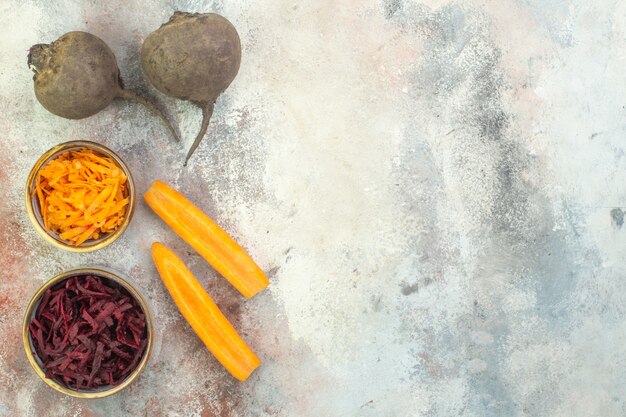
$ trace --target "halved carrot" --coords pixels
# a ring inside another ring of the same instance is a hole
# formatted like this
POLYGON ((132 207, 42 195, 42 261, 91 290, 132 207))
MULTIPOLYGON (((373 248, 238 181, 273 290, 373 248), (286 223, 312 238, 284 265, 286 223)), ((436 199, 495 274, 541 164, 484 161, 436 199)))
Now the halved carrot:
POLYGON ((263 272, 245 251, 218 225, 183 195, 166 184, 157 180, 144 195, 145 201, 173 230, 191 246, 224 277, 248 299, 269 285, 269 281, 263 272))
POLYGON ((152 246, 152 256, 162 280, 182 314, 209 350, 222 365, 238 380, 243 381, 260 365, 260 360, 241 338, 231 324, 219 309, 213 300, 177 255, 162 243, 156 241, 152 246))

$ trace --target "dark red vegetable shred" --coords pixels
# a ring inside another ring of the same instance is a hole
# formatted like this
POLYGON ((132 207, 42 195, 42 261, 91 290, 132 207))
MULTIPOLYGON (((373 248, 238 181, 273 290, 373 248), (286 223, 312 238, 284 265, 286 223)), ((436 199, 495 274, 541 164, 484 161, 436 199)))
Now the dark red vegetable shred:
POLYGON ((137 301, 124 287, 109 279, 92 275, 83 275, 69 278, 57 284, 45 292, 29 326, 34 353, 41 360, 46 376, 71 389, 92 390, 105 386, 113 386, 122 382, 137 366, 145 352, 147 344, 147 332, 145 315, 137 301))

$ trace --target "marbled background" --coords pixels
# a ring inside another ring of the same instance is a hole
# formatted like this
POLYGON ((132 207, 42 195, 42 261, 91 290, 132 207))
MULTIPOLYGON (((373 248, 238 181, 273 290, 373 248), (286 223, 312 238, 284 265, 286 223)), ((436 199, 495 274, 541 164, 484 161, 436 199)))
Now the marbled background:
POLYGON ((626 2, 615 0, 358 0, 160 1, 0 0, 0 247, 0 416, 392 416, 626 416, 626 230, 624 226, 626 162, 623 144, 626 131, 626 2), (23 206, 23 189, 28 170, 47 148, 71 139, 96 140, 118 151, 131 167, 141 194, 156 177, 178 186, 237 238, 270 275, 272 286, 252 300, 245 300, 141 203, 127 233, 111 247, 89 255, 68 254, 47 246, 30 225, 23 206), (93 263, 111 266, 125 273, 148 299, 157 322, 157 340, 152 360, 140 379, 123 393, 103 400, 77 400, 57 394, 40 381, 28 364, 19 338, 22 315, 30 296, 46 279, 65 269, 93 263), (199 125, 200 113, 193 105, 164 97, 149 86, 138 63, 141 41, 177 10, 218 12, 232 21, 241 35, 244 61, 236 81, 218 101, 210 132, 187 168, 182 168, 182 159, 199 125), (184 146, 173 145, 160 124, 142 106, 118 101, 97 116, 74 122, 51 115, 36 102, 25 55, 32 44, 52 41, 69 30, 86 30, 103 38, 116 53, 126 85, 155 95, 168 107, 186 140, 184 146), (157 239, 178 251, 264 362, 246 383, 238 383, 212 358, 175 309, 150 260, 149 247, 157 239))

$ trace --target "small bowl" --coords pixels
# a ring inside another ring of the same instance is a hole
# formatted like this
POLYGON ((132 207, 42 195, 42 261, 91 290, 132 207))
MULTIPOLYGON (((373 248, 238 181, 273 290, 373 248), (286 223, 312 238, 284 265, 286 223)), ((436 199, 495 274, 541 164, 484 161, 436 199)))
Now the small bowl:
POLYGON ((35 371, 44 382, 57 391, 67 395, 79 398, 101 398, 112 395, 122 390, 134 381, 146 366, 152 351, 154 335, 152 318, 146 303, 140 294, 132 285, 115 273, 109 270, 100 268, 78 268, 61 273, 49 280, 37 291, 28 304, 24 318, 22 333, 23 343, 28 360, 35 371), (46 377, 40 360, 34 351, 29 330, 29 326, 44 293, 56 284, 66 279, 78 275, 94 275, 115 281, 127 290, 131 296, 135 298, 143 311, 146 319, 147 343, 144 354, 134 370, 118 385, 100 388, 96 390, 75 390, 64 386, 53 380, 46 377))
POLYGON ((25 198, 27 213, 33 225, 39 234, 49 243, 58 248, 73 252, 91 252, 105 247, 117 239, 127 228, 133 215, 136 202, 136 193, 131 173, 120 157, 107 147, 90 141, 70 141, 58 145, 49 150, 40 157, 30 172, 26 183, 25 198), (102 155, 112 158, 124 173, 127 178, 129 202, 123 223, 115 230, 97 239, 90 239, 77 246, 72 245, 68 242, 62 239, 55 233, 45 228, 37 196, 34 192, 37 176, 41 168, 64 152, 81 149, 90 149, 102 155))

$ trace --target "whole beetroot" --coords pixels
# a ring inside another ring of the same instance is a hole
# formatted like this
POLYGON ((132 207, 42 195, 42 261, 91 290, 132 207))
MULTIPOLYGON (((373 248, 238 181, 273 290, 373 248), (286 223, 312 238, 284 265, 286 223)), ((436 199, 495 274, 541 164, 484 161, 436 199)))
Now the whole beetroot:
POLYGON ((143 104, 163 121, 176 140, 179 140, 177 133, 162 112, 149 100, 132 91, 124 89, 114 54, 105 42, 96 36, 86 32, 76 31, 67 33, 50 44, 38 44, 31 47, 28 57, 28 64, 35 74, 33 78, 35 93, 38 100, 47 110, 56 115, 70 119, 81 119, 94 115, 109 105, 114 98, 129 99, 143 104))
POLYGON ((148 36, 144 42, 141 52, 142 67, 151 83, 162 92, 170 96, 193 102, 202 109, 203 115, 201 128, 185 159, 185 165, 199 144, 206 132, 212 115, 215 102, 219 96, 230 84, 238 73, 241 59, 241 46, 239 36, 234 26, 222 16, 212 13, 195 13, 175 12, 169 21, 148 36))

